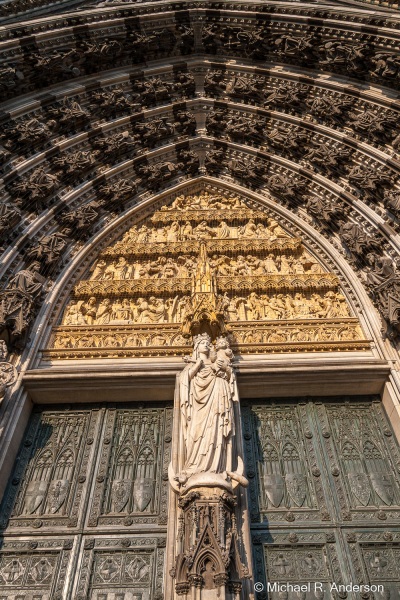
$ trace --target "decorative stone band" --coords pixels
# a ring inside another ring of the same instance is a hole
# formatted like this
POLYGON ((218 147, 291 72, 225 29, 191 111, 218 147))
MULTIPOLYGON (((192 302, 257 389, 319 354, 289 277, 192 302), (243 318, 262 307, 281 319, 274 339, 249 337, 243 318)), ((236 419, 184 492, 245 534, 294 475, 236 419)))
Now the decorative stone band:
MULTIPOLYGON (((150 326, 146 325, 118 326, 66 326, 55 328, 48 348, 43 350, 43 359, 73 359, 129 357, 184 356, 191 347, 190 341, 182 337, 180 324, 155 324, 150 326)), ((301 352, 362 351, 370 350, 370 341, 366 339, 357 320, 353 318, 329 319, 268 322, 239 322, 229 325, 230 331, 229 338, 231 347, 242 354, 301 352)))
MULTIPOLYGON (((233 238, 229 239, 210 239, 204 241, 208 253, 228 252, 232 254, 264 251, 269 252, 294 252, 302 250, 300 238, 279 238, 275 240, 257 239, 242 239, 233 238)), ((121 256, 128 257, 135 256, 142 257, 146 255, 155 255, 160 256, 167 255, 198 254, 200 249, 200 242, 192 240, 177 242, 139 243, 128 244, 121 242, 108 249, 101 254, 102 257, 113 256, 121 256)))
MULTIPOLYGON (((252 276, 217 277, 217 288, 219 292, 237 291, 276 290, 281 292, 290 291, 318 291, 338 290, 339 286, 339 281, 336 275, 328 273, 316 274, 307 274, 286 275, 278 274, 274 275, 252 276)), ((177 293, 181 292, 191 293, 193 284, 191 278, 172 278, 168 279, 139 279, 106 281, 102 280, 87 280, 79 282, 76 286, 73 294, 75 298, 115 296, 133 296, 137 294, 164 292, 177 293)))
POLYGON ((176 221, 186 220, 194 222, 210 221, 212 219, 216 221, 235 222, 245 222, 251 219, 265 222, 266 216, 265 212, 259 210, 242 208, 236 209, 229 208, 229 210, 225 209, 215 210, 211 208, 207 208, 202 210, 163 210, 155 212, 151 221, 157 224, 164 224, 176 221))

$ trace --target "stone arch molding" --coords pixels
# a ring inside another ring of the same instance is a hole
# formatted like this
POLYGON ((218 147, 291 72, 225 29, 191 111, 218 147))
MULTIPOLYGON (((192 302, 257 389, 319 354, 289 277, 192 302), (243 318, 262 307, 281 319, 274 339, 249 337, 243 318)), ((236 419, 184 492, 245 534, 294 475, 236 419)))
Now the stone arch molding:
MULTIPOLYGON (((0 81, 2 134, 2 283, 5 294, 18 271, 39 261, 43 286, 50 287, 87 241, 136 205, 139 198, 200 176, 216 177, 262 194, 267 191, 282 205, 326 237, 351 266, 381 315, 384 333, 395 349, 399 317, 397 261, 399 246, 400 191, 398 186, 400 134, 398 127, 398 17, 339 7, 252 4, 248 5, 161 3, 138 5, 113 3, 85 12, 85 5, 69 15, 50 16, 45 20, 3 27, 0 48, 3 64, 0 81), (161 163, 177 167, 166 176, 156 170, 161 163)), ((10 350, 25 348, 26 334, 7 338, 10 350)), ((31 308, 29 316, 36 313, 44 299, 35 289, 31 308)))

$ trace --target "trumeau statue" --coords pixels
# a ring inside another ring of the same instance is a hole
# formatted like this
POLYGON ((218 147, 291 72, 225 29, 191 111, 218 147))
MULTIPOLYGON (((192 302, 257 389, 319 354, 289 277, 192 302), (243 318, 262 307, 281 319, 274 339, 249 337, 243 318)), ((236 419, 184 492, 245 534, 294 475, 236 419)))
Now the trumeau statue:
POLYGON ((175 394, 175 406, 180 412, 178 455, 176 464, 171 463, 169 469, 169 477, 171 485, 176 492, 184 493, 195 487, 221 487, 231 491, 238 485, 247 486, 248 482, 243 475, 243 462, 238 453, 235 434, 235 414, 237 410, 238 396, 232 362, 233 354, 225 337, 218 338, 214 347, 208 334, 204 333, 195 336, 193 353, 191 357, 185 357, 186 366, 177 378, 175 394))

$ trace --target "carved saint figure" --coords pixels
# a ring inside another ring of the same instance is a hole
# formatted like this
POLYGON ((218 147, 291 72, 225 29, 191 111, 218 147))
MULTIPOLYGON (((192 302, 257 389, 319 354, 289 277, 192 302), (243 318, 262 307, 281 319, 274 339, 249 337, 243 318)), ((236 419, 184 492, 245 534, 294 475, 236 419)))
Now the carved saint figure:
POLYGON ((177 491, 184 491, 195 486, 221 486, 231 490, 236 484, 247 485, 247 481, 243 476, 243 464, 239 455, 237 472, 232 472, 235 467, 233 463, 235 450, 235 409, 234 404, 238 401, 232 364, 232 352, 226 339, 219 338, 214 349, 208 334, 204 333, 194 338, 194 349, 192 357, 185 357, 187 365, 177 379, 176 394, 176 407, 179 403, 180 419, 180 460, 177 474, 171 462, 169 473, 171 485, 177 491))

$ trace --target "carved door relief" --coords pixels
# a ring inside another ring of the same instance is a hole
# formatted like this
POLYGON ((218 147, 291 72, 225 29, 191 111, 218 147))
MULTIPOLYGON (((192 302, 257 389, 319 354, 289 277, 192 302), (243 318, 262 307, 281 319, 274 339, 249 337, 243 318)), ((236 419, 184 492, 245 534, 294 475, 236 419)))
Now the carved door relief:
POLYGON ((94 497, 88 520, 89 527, 122 525, 138 523, 167 525, 167 472, 170 454, 172 423, 172 411, 163 409, 144 410, 128 408, 117 410, 109 410, 105 418, 104 433, 100 446, 100 460, 95 479, 94 497))
MULTIPOLYGON (((393 529, 400 523, 399 475, 400 459, 399 450, 380 400, 371 398, 342 399, 282 400, 258 402, 243 408, 243 425, 248 477, 250 481, 249 494, 254 550, 255 580, 263 583, 286 582, 310 584, 309 591, 288 592, 269 587, 270 598, 285 598, 295 600, 300 596, 305 599, 357 598, 381 600, 399 600, 400 530, 393 529), (330 586, 349 584, 375 586, 372 591, 352 592, 330 586), (319 590, 313 585, 323 582, 323 589, 319 590), (374 590, 379 583, 385 588, 374 590)), ((266 599, 267 587, 258 596, 266 599)))
POLYGON ((87 538, 81 552, 79 563, 80 567, 77 577, 74 599, 79 600, 115 600, 163 600, 163 592, 164 558, 165 550, 165 537, 150 536, 145 539, 141 538, 124 537, 114 538, 87 538))
POLYGON ((130 405, 125 406, 62 408, 56 410, 36 409, 27 430, 0 510, 3 540, 0 550, 0 598, 32 600, 92 599, 103 600, 154 600, 163 598, 163 580, 167 511, 167 472, 170 456, 172 409, 161 405, 130 405), (24 535, 24 541, 14 535, 24 535))
POLYGON ((72 538, 62 539, 51 538, 44 540, 5 540, 2 544, 0 555, 0 600, 7 600, 61 600, 64 587, 66 583, 67 568, 70 561, 73 542, 72 538))
POLYGON ((346 540, 348 551, 352 559, 353 573, 354 579, 358 582, 374 586, 373 596, 378 600, 400 600, 400 531, 374 529, 369 531, 360 531, 350 530, 346 536, 346 540))
POLYGON ((2 518, 1 527, 5 528, 9 516, 8 531, 48 528, 73 528, 82 524, 84 497, 87 493, 88 481, 94 460, 95 447, 93 441, 98 436, 102 410, 93 410, 53 411, 35 412, 19 453, 14 473, 3 502, 1 513, 2 518))
POLYGON ((246 452, 248 461, 248 475, 250 482, 250 507, 252 520, 256 522, 268 518, 268 522, 289 523, 295 519, 310 522, 330 521, 331 517, 327 507, 327 497, 329 496, 321 478, 321 472, 324 468, 312 429, 312 425, 305 404, 293 405, 280 404, 273 406, 256 406, 250 411, 244 408, 244 435, 246 452))
POLYGON ((400 518, 400 452, 380 402, 363 402, 356 404, 348 402, 344 404, 320 404, 316 406, 316 415, 331 484, 336 491, 340 506, 340 517, 346 521, 390 521, 398 523, 400 518))

